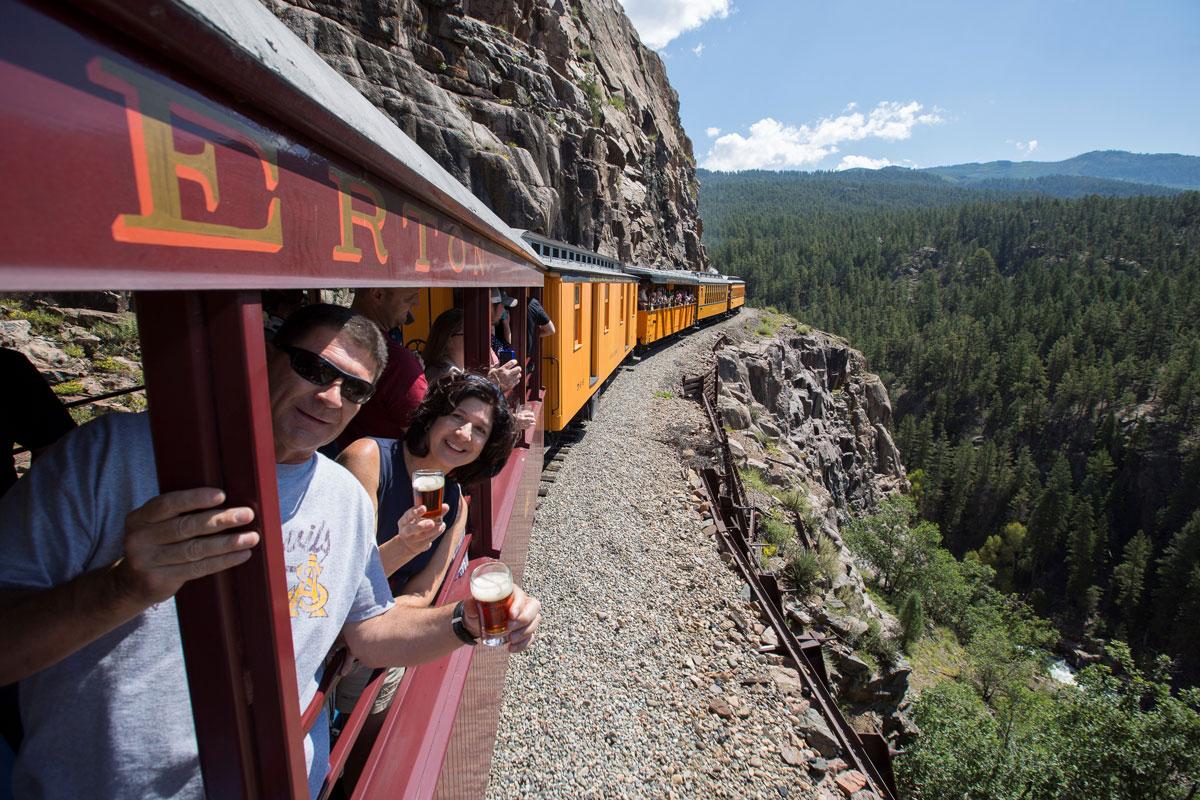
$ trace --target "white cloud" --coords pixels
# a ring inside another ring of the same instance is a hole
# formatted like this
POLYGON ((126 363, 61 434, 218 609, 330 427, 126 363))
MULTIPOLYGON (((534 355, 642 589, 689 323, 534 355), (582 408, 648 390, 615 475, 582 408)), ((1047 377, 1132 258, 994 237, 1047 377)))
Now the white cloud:
POLYGON ((692 50, 693 54, 699 57, 701 56, 705 47, 703 43, 698 43, 692 50))
POLYGON ((1038 140, 1032 139, 1027 142, 1008 140, 1005 142, 1015 145, 1016 148, 1022 152, 1031 154, 1038 148, 1038 140))
POLYGON ((731 11, 731 0, 621 0, 627 14, 637 30, 643 42, 652 49, 660 50, 681 34, 700 26, 710 19, 725 19, 731 11))
POLYGON ((848 155, 843 157, 841 161, 834 169, 838 171, 861 168, 874 170, 893 165, 893 162, 886 158, 874 159, 864 156, 856 155, 848 155))
POLYGON ((855 111, 852 103, 840 116, 822 118, 812 125, 789 126, 768 117, 750 125, 748 137, 732 132, 716 139, 701 166, 711 170, 732 171, 752 169, 788 169, 813 166, 838 151, 840 144, 872 138, 893 141, 909 139, 915 126, 941 123, 942 119, 936 107, 925 113, 922 105, 914 101, 906 104, 890 101, 880 103, 868 115, 855 111))
POLYGON ((721 129, 717 127, 709 127, 704 130, 706 134, 709 138, 718 136, 721 132, 721 129))

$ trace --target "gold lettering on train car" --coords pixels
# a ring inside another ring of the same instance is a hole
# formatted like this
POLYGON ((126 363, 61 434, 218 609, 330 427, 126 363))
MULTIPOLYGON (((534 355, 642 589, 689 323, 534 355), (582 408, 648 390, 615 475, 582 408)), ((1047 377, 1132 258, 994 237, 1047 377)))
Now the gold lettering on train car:
POLYGON ((448 246, 448 257, 451 267, 455 273, 462 273, 466 266, 467 246, 465 241, 457 237, 449 237, 448 246))
POLYGON ((176 149, 172 117, 184 120, 249 148, 261 162, 267 192, 274 193, 279 181, 276 151, 271 145, 256 140, 244 125, 212 108, 205 107, 154 79, 101 57, 90 60, 86 71, 91 81, 124 96, 140 210, 140 214, 119 214, 111 225, 114 240, 132 243, 274 253, 282 248, 281 198, 273 196, 267 206, 266 223, 260 228, 248 228, 184 218, 181 209, 180 181, 186 180, 201 186, 207 212, 215 212, 221 200, 213 142, 205 141, 200 153, 186 153, 176 149))
POLYGON ((360 226, 368 230, 371 234, 377 260, 381 265, 387 263, 388 253, 383 241, 382 230, 387 218, 387 211, 383 195, 373 186, 363 179, 348 174, 330 165, 329 176, 337 184, 339 191, 339 202, 340 244, 333 248, 333 260, 358 263, 362 261, 362 250, 354 245, 354 226, 360 226), (375 213, 369 214, 353 208, 352 197, 354 193, 368 197, 375 207, 375 213))
MULTIPOLYGON (((436 222, 435 218, 420 207, 405 202, 402 213, 403 218, 402 227, 408 228, 410 217, 418 227, 418 252, 414 267, 416 272, 429 272, 432 266, 428 256, 428 246, 427 237, 428 231, 436 222)), ((434 232, 438 232, 435 227, 434 232)))

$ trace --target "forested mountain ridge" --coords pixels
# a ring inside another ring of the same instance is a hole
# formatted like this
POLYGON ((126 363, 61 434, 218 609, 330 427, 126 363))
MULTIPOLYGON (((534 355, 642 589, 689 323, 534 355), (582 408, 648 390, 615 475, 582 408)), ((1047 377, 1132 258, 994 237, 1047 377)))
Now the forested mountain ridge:
POLYGON ((939 175, 956 182, 973 183, 995 179, 1033 179, 1051 176, 1079 176, 1132 182, 1195 190, 1200 188, 1200 157, 1180 154, 1138 154, 1125 151, 1109 150, 1088 152, 1072 158, 1056 162, 1025 161, 1019 162, 999 161, 942 166, 929 168, 922 171, 939 175))
MULTIPOLYGON (((1183 191, 1169 187, 1090 177, 1057 175, 1026 179, 993 177, 976 183, 956 182, 931 172, 891 167, 878 170, 857 169, 834 172, 780 172, 760 170, 728 173, 697 169, 697 178, 709 190, 701 196, 703 218, 718 223, 734 208, 747 203, 762 208, 786 207, 812 214, 897 210, 907 208, 952 206, 970 202, 997 202, 1016 197, 1049 197, 1072 198, 1094 195, 1117 197, 1146 196, 1172 196, 1183 191)), ((705 228, 705 244, 716 244, 724 233, 705 228)))
POLYGON ((1137 653, 1167 652, 1178 658, 1179 678, 1193 682, 1200 669, 1200 498, 1200 333, 1200 193, 1166 198, 980 198, 937 183, 923 185, 886 174, 874 180, 773 180, 768 174, 701 176, 701 206, 713 264, 747 279, 752 303, 783 307, 813 325, 845 336, 866 353, 893 393, 898 419, 898 444, 910 469, 922 513, 940 525, 946 546, 960 556, 971 550, 997 571, 996 584, 1030 599, 1068 631, 1129 638, 1137 653))

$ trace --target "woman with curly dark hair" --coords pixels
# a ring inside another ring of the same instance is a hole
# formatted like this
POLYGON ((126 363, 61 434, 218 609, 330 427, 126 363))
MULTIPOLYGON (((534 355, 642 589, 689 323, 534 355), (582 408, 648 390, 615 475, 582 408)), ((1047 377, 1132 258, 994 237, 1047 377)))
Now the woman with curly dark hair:
MULTIPOLYGON (((397 605, 430 606, 464 537, 467 515, 461 505, 461 486, 493 477, 501 471, 514 445, 518 429, 498 386, 479 374, 460 372, 431 383, 423 401, 414 411, 404 439, 362 438, 350 444, 336 459, 358 479, 375 503, 377 512, 377 539, 384 570, 390 578, 397 605), (443 501, 440 518, 426 518, 424 505, 414 505, 414 494, 410 477, 416 470, 439 470, 444 476, 443 501)), ((337 692, 337 708, 349 713, 370 677, 371 669, 361 668, 344 677, 337 692)), ((393 669, 380 692, 372 711, 373 715, 387 709, 403 671, 393 669)))
POLYGON ((514 445, 517 427, 498 387, 483 376, 471 373, 449 374, 431 385, 425 398, 414 412, 404 440, 367 437, 350 444, 337 460, 354 475, 377 503, 377 538, 385 572, 392 577, 393 588, 404 592, 398 599, 424 606, 432 600, 465 528, 465 515, 459 515, 460 486, 493 477, 502 469, 514 445), (446 476, 441 521, 424 518, 425 507, 415 505, 409 476, 416 470, 438 470, 446 476))

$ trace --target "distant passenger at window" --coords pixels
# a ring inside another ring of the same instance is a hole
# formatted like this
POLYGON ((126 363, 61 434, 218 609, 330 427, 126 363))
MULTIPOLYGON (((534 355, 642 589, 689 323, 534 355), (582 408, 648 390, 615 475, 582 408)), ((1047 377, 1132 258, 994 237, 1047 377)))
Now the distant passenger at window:
POLYGON ((541 339, 554 335, 556 331, 554 323, 539 300, 534 297, 529 297, 527 304, 527 336, 526 345, 528 357, 527 364, 527 370, 531 374, 536 370, 536 355, 538 351, 538 344, 541 339))
POLYGON ((11 455, 15 444, 31 450, 31 458, 36 458, 65 434, 75 427, 75 423, 62 403, 50 388, 45 379, 23 353, 7 348, 0 348, 0 374, 6 376, 7 389, 0 395, 0 449, 6 456, 0 464, 0 497, 17 481, 15 458, 11 455))
MULTIPOLYGON (((444 376, 461 374, 465 369, 464 316, 462 309, 452 308, 440 314, 431 327, 425 351, 426 377, 430 387, 444 376)), ((488 370, 488 379, 503 389, 504 383, 511 379, 512 370, 505 365, 495 365, 488 370)), ((517 409, 515 415, 519 429, 524 430, 532 426, 535 421, 533 413, 525 409, 517 409)), ((516 374, 518 381, 520 373, 518 366, 516 374)), ((515 386, 517 381, 513 380, 510 385, 515 386)))
MULTIPOLYGON (((492 333, 489 362, 489 375, 493 376, 503 391, 508 392, 520 382, 521 368, 510 347, 492 333), (497 366, 501 369, 493 372, 497 366)), ((495 288, 490 291, 490 320, 493 327, 500 322, 505 309, 514 307, 518 301, 495 288)))
POLYGON ((420 358, 403 343, 402 326, 413 323, 413 309, 420 298, 416 287, 398 288, 366 288, 357 290, 351 308, 371 320, 385 336, 387 341, 387 366, 377 383, 377 390, 371 399, 352 420, 335 444, 337 450, 357 439, 367 436, 401 438, 408 427, 411 415, 427 393, 427 383, 420 358))

